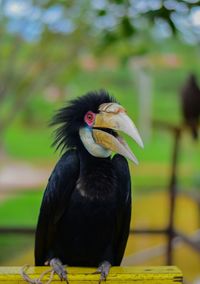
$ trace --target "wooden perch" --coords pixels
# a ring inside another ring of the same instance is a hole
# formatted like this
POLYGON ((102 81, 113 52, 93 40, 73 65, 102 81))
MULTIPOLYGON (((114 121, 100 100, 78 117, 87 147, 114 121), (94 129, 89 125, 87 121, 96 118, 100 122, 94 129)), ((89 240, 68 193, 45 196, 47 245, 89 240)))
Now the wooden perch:
MULTIPOLYGON (((161 284, 183 283, 183 277, 181 271, 177 267, 173 266, 160 266, 156 267, 112 267, 109 274, 107 278, 106 284, 117 283, 124 283, 151 284, 156 284, 163 283, 161 284)), ((68 277, 69 283, 78 284, 85 283, 98 283, 100 275, 98 274, 93 274, 96 270, 95 268, 69 267, 68 270, 68 277)), ((13 283, 22 284, 27 283, 21 278, 20 271, 21 267, 0 267, 0 283, 15 284, 13 283)), ((45 271, 50 267, 29 267, 26 272, 31 279, 38 278, 45 271)), ((54 275, 52 283, 64 283, 59 280, 57 275, 54 275)), ((50 275, 46 274, 43 281, 48 281, 50 275)))

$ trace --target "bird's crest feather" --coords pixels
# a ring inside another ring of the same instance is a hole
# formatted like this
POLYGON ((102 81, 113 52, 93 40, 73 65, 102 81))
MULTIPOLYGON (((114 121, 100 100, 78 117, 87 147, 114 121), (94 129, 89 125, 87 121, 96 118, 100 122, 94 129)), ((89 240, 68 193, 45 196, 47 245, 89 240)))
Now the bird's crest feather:
POLYGON ((95 113, 97 113, 100 105, 104 103, 115 102, 117 101, 114 98, 108 94, 108 92, 104 90, 89 92, 83 96, 82 96, 70 101, 66 106, 58 110, 50 122, 50 126, 56 126, 58 127, 54 130, 54 134, 55 138, 52 146, 56 146, 56 150, 61 148, 61 152, 66 149, 75 148, 81 143, 79 137, 79 128, 84 125, 84 116, 89 110, 95 113))

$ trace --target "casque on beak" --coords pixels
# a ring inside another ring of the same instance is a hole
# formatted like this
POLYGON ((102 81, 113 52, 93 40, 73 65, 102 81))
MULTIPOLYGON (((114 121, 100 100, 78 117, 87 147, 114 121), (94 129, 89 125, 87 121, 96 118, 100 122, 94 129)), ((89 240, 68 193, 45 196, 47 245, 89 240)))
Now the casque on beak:
POLYGON ((116 103, 104 103, 99 108, 99 112, 100 113, 96 114, 95 121, 93 125, 92 135, 96 143, 104 147, 105 148, 118 153, 129 159, 137 164, 138 164, 138 160, 132 152, 128 145, 123 138, 116 133, 115 136, 103 130, 104 128, 111 129, 115 131, 121 131, 130 136, 137 144, 143 148, 143 143, 138 131, 132 120, 128 116, 124 108, 116 103))

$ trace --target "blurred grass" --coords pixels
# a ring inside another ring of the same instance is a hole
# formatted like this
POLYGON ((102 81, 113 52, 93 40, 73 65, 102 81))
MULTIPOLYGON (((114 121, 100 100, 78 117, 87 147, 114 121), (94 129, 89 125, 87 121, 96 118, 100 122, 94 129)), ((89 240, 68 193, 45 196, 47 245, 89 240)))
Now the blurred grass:
POLYGON ((0 219, 0 226, 12 226, 16 227, 20 226, 24 227, 29 226, 36 226, 39 210, 43 192, 38 190, 33 191, 29 189, 28 191, 21 192, 5 200, 0 203, 0 216, 2 216, 0 219))
MULTIPOLYGON (((3 265, 1 264, 5 265, 6 262, 14 259, 15 258, 19 258, 20 255, 24 255, 24 253, 32 247, 34 246, 34 236, 28 235, 19 235, 8 234, 4 235, 1 235, 0 238, 0 246, 1 250, 0 257, 0 264, 3 265)), ((32 256, 33 258, 33 253, 32 256)))
POLYGON ((51 135, 50 130, 46 127, 35 128, 29 127, 31 128, 26 128, 18 122, 16 122, 7 130, 4 141, 5 148, 9 155, 15 158, 29 161, 36 164, 40 161, 44 160, 44 159, 48 161, 52 160, 54 150, 51 149, 51 135))
MULTIPOLYGON (((0 227, 36 227, 37 221, 43 191, 29 189, 28 191, 21 192, 13 195, 6 199, 0 202, 0 227)), ((30 247, 34 247, 34 235, 25 235, 9 234, 3 235, 3 233, 0 237, 0 246, 1 250, 0 257, 0 264, 4 264, 12 259, 18 258, 26 252, 30 247)))

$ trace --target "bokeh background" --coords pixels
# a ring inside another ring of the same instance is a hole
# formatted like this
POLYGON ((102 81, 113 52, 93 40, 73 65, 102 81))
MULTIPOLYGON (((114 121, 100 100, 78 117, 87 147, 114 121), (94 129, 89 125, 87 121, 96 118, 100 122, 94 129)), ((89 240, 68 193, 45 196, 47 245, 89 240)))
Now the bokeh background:
MULTIPOLYGON (((69 100, 91 90, 106 89, 120 101, 137 125, 145 144, 144 151, 129 142, 140 162, 138 168, 130 163, 133 193, 133 211, 131 229, 147 228, 152 230, 165 228, 169 225, 170 206, 169 189, 172 167, 172 155, 174 147, 174 135, 170 127, 183 127, 183 121, 180 98, 181 91, 190 73, 194 73, 200 86, 200 1, 160 0, 94 0, 59 1, 47 0, 0 0, 0 234, 0 265, 22 265, 26 263, 33 264, 34 231, 43 192, 49 176, 60 154, 51 149, 52 137, 52 129, 48 128, 48 123, 55 111, 69 100)), ((200 283, 200 142, 193 139, 189 130, 185 127, 179 140, 176 188, 181 192, 177 196, 173 219, 175 228, 186 234, 197 247, 192 246, 178 238, 174 238, 172 264, 177 265, 182 271, 188 283, 200 283)), ((167 236, 161 234, 130 234, 123 265, 166 265, 167 236)))

